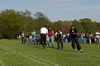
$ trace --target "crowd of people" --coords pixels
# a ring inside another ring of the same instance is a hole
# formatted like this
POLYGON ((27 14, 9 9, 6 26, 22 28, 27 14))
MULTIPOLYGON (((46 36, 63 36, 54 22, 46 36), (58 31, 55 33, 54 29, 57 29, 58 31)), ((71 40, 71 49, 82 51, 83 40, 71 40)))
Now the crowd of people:
MULTIPOLYGON (((99 44, 100 42, 100 33, 98 32, 94 33, 90 32, 92 33, 82 33, 84 32, 78 34, 79 40, 80 43, 83 44, 99 44)), ((64 42, 66 42, 66 43, 71 41, 69 32, 64 38, 64 42)))
POLYGON ((33 31, 31 32, 24 32, 23 30, 22 34, 17 36, 17 39, 21 41, 23 44, 27 43, 31 45, 34 45, 32 44, 37 45, 42 45, 44 49, 47 45, 48 48, 53 47, 51 48, 55 48, 55 44, 56 46, 55 41, 57 44, 57 49, 63 49, 63 43, 71 42, 72 40, 72 47, 74 50, 75 51, 79 50, 82 51, 82 49, 80 45, 80 43, 85 44, 85 43, 88 44, 92 44, 97 43, 98 44, 100 40, 100 33, 99 32, 93 33, 85 33, 81 32, 83 33, 78 33, 78 30, 74 27, 76 26, 72 25, 70 30, 69 33, 68 32, 65 36, 59 28, 55 33, 54 30, 50 27, 47 28, 47 26, 41 27, 40 31, 38 34, 33 28, 33 31), (52 45, 52 46, 49 45, 53 44, 52 45), (77 46, 77 50, 76 48, 77 46))
POLYGON ((31 32, 24 32, 23 30, 22 34, 17 36, 17 39, 21 41, 23 43, 21 44, 29 43, 27 44, 34 45, 32 44, 37 45, 42 45, 44 49, 45 48, 47 44, 49 49, 51 46, 50 46, 52 43, 52 48, 56 47, 55 46, 54 41, 54 36, 57 43, 57 49, 59 49, 60 48, 60 44, 61 42, 61 49, 63 49, 63 35, 61 30, 59 28, 58 30, 55 34, 53 30, 50 26, 47 30, 47 27, 45 26, 40 29, 40 33, 37 33, 33 28, 33 31, 31 32))

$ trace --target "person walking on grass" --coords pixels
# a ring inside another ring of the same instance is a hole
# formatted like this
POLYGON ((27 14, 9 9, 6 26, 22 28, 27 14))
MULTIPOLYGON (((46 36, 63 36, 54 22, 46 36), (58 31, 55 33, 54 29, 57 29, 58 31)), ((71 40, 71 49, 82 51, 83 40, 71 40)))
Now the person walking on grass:
POLYGON ((56 35, 57 45, 57 49, 60 49, 60 45, 61 45, 61 49, 63 49, 63 38, 62 31, 60 29, 56 32, 55 37, 56 35))
POLYGON ((30 38, 29 32, 26 32, 26 42, 29 43, 29 36, 30 38))
POLYGON ((48 33, 48 31, 47 26, 45 26, 40 29, 40 33, 41 43, 44 49, 46 46, 46 37, 48 33))
POLYGON ((82 51, 82 49, 79 42, 78 31, 74 26, 75 25, 72 25, 70 31, 70 35, 72 42, 72 47, 76 53, 77 50, 80 50, 81 53, 82 51), (76 48, 77 45, 77 49, 76 48))
POLYGON ((32 45, 33 45, 32 33, 31 35, 30 33, 29 40, 29 44, 32 45))
POLYGON ((54 48, 54 39, 53 41, 54 36, 54 32, 52 28, 50 26, 49 28, 48 37, 49 39, 48 46, 50 49, 50 40, 52 44, 52 48, 54 48))
POLYGON ((96 35, 96 44, 98 44, 100 39, 100 34, 97 30, 96 35))
POLYGON ((21 37, 22 35, 22 43, 25 44, 25 32, 23 30, 21 37))
POLYGON ((22 38, 20 34, 18 37, 19 42, 21 43, 21 40, 22 38))
POLYGON ((34 47, 36 42, 35 40, 36 32, 33 28, 32 36, 32 40, 34 44, 34 47))
POLYGON ((37 46, 40 45, 40 41, 39 38, 40 40, 40 35, 38 34, 36 34, 35 39, 37 46))

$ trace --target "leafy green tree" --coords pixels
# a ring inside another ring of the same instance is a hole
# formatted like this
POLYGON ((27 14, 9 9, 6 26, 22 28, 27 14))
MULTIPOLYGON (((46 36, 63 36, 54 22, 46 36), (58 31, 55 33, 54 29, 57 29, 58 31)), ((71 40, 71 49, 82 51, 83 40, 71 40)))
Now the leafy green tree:
POLYGON ((96 30, 100 32, 100 23, 96 23, 96 30))
POLYGON ((68 33, 71 25, 73 24, 78 28, 79 32, 96 32, 96 30, 100 30, 100 24, 96 22, 94 22, 90 19, 88 18, 80 19, 78 22, 77 20, 71 21, 62 21, 60 20, 55 22, 51 22, 46 15, 45 15, 41 12, 36 12, 34 15, 34 19, 31 15, 31 12, 27 10, 23 11, 18 11, 11 9, 7 9, 5 10, 0 12, 0 38, 6 38, 4 37, 11 39, 16 38, 17 35, 21 34, 22 31, 28 32, 32 32, 33 28, 34 29, 38 32, 41 30, 39 29, 45 25, 52 27, 55 32, 59 29, 60 29, 62 30, 64 34, 68 33))
POLYGON ((5 10, 5 11, 3 11, 0 13, 0 17, 2 20, 0 21, 3 23, 7 26, 7 30, 6 33, 4 33, 5 35, 8 36, 8 38, 15 38, 17 34, 19 34, 20 33, 20 31, 22 31, 22 30, 20 30, 21 29, 21 27, 22 26, 20 22, 23 20, 19 18, 19 14, 15 10, 5 10), (20 20, 21 20, 21 21, 20 20))
POLYGON ((83 27, 80 23, 79 21, 75 20, 71 22, 73 22, 73 26, 74 24, 75 26, 78 30, 80 32, 85 32, 84 28, 83 27))
POLYGON ((80 22, 83 27, 86 33, 87 32, 96 32, 96 25, 93 21, 92 23, 92 20, 88 18, 83 18, 85 19, 80 19, 80 22))
MULTIPOLYGON (((46 17, 48 16, 46 16, 41 12, 36 12, 34 15, 36 19, 32 20, 34 21, 34 25, 35 29, 39 30, 41 30, 39 29, 45 25, 50 26, 52 26, 52 25, 51 21, 46 17)), ((38 32, 39 32, 39 31, 38 30, 38 32)))
POLYGON ((59 30, 57 29, 63 30, 63 28, 62 21, 58 21, 54 23, 54 28, 53 26, 54 30, 55 31, 59 30))

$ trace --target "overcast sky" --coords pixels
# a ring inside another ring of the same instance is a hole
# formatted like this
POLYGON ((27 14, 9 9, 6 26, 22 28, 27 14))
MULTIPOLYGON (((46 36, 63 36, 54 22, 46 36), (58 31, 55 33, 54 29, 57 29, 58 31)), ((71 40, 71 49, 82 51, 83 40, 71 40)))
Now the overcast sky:
POLYGON ((90 18, 94 21, 99 21, 100 23, 100 0, 0 0, 0 11, 7 9, 13 9, 22 11, 26 10, 26 9, 30 11, 34 14, 36 12, 43 12, 51 21, 64 20, 71 20, 83 18, 90 18))

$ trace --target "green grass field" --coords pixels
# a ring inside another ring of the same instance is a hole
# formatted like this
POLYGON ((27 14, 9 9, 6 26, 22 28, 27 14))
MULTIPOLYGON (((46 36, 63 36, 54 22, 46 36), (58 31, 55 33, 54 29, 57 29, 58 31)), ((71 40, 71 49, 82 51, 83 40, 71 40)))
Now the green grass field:
POLYGON ((82 47, 84 51, 83 53, 77 52, 73 52, 73 51, 70 44, 64 44, 64 49, 62 50, 58 50, 55 48, 46 48, 44 49, 40 46, 34 46, 26 44, 22 44, 18 42, 20 41, 14 40, 0 40, 0 66, 100 66, 100 45, 98 44, 99 45, 94 44, 92 45, 86 44, 82 44, 82 47))

